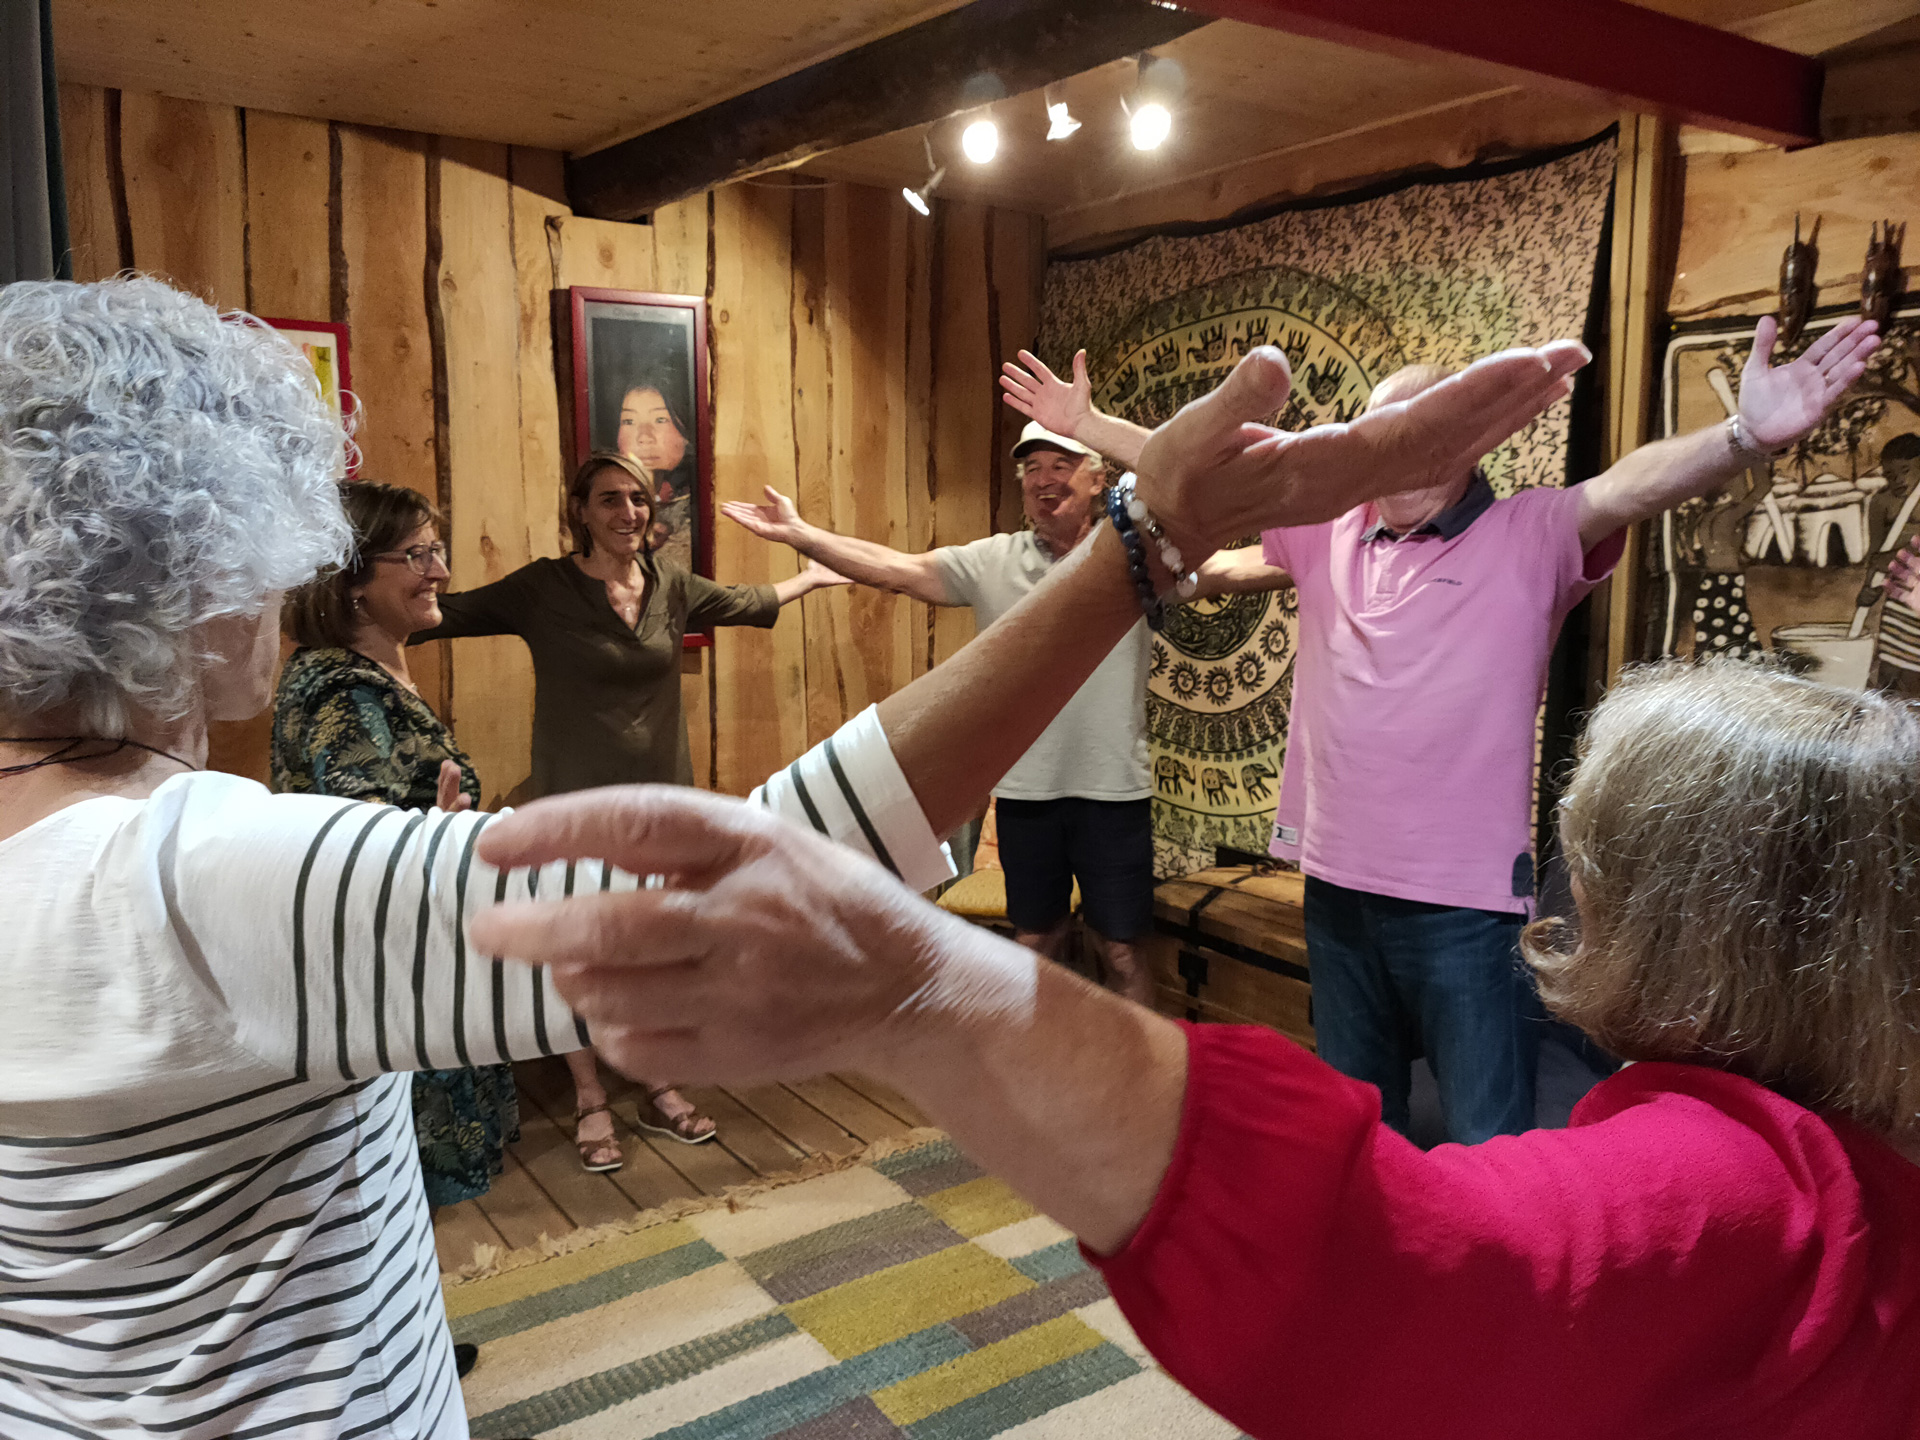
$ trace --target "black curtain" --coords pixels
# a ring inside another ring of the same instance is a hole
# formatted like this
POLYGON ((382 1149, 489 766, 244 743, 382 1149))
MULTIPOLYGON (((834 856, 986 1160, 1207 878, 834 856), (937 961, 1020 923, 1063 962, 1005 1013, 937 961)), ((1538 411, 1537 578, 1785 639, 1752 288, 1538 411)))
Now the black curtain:
POLYGON ((51 22, 51 0, 0 0, 0 105, 0 203, 0 284, 25 279, 71 278, 71 256, 65 200, 51 22))

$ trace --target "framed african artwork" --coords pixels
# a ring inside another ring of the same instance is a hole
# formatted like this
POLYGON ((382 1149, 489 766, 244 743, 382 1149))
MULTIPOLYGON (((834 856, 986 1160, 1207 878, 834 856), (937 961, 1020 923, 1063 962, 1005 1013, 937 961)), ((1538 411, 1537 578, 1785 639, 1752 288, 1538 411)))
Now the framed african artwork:
MULTIPOLYGON (((300 349, 312 368, 319 391, 337 418, 343 416, 343 393, 352 393, 349 360, 348 327, 340 323, 259 317, 262 323, 272 328, 300 349)), ((349 476, 357 469, 354 453, 350 451, 349 476)))
MULTIPOLYGON (((1889 562, 1920 530, 1920 302, 1910 301, 1897 309, 1866 372, 1820 429, 1769 464, 1744 472, 1716 494, 1678 506, 1646 527, 1639 611, 1643 659, 1714 654, 1743 658, 1770 656, 1820 681, 1858 689, 1872 687, 1920 698, 1920 615, 1883 597, 1889 562)), ((1700 321, 1675 327, 1661 369, 1662 433, 1676 435, 1722 421, 1737 409, 1740 380, 1758 315, 1700 321)), ((1793 350, 1776 353, 1776 364, 1802 350, 1856 308, 1844 305, 1816 313, 1793 350)))
POLYGON ((573 286, 570 291, 575 454, 581 458, 600 450, 619 451, 651 473, 659 502, 650 545, 656 555, 689 571, 713 577, 712 438, 708 398, 707 311, 704 297, 573 286))

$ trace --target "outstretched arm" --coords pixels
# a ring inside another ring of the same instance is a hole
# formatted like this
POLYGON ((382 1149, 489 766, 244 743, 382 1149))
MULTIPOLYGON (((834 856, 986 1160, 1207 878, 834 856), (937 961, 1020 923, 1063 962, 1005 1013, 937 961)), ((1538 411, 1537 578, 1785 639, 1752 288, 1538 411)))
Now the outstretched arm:
MULTIPOLYGON (((672 871, 677 888, 497 910, 475 922, 474 940, 488 951, 553 964, 560 989, 594 1021, 596 1044, 621 1070, 708 1079, 810 1074, 852 1063, 897 1080, 983 1162, 1098 1249, 1116 1248, 1141 1220, 1172 1154, 1186 1078, 1185 1038, 1175 1026, 913 898, 862 861, 720 799, 676 787, 624 787, 540 801, 491 827, 480 853, 494 863, 520 864, 597 854, 638 872, 672 871)), ((1289 372, 1278 350, 1256 350, 1222 387, 1157 431, 1141 468, 1141 495, 1186 552, 1197 557, 1248 531, 1322 520, 1393 485, 1456 473, 1559 398, 1585 354, 1577 345, 1496 356, 1414 398, 1344 425, 1289 435, 1251 423, 1284 403, 1289 372)), ((894 758, 935 834, 961 823, 1138 616, 1119 540, 1103 526, 1012 611, 955 657, 880 704, 879 717, 894 758)))
POLYGON ((1073 381, 1062 381, 1036 355, 1022 349, 1017 363, 1004 363, 1000 383, 1006 404, 1053 432, 1079 441, 1126 468, 1134 468, 1150 430, 1093 408, 1084 349, 1077 352, 1072 360, 1073 381))
POLYGON ((835 579, 815 583, 860 583, 941 606, 953 605, 937 563, 931 554, 911 555, 880 544, 827 531, 802 520, 792 500, 767 485, 767 504, 755 505, 737 501, 722 504, 721 513, 763 539, 790 546, 827 569, 835 579))
POLYGON ((816 560, 810 560, 809 564, 796 575, 774 583, 773 589, 779 604, 784 606, 817 589, 843 586, 851 583, 849 578, 836 572, 816 560))
POLYGON ((1266 562, 1263 545, 1256 545, 1216 552, 1197 568, 1198 585, 1193 599, 1201 599, 1228 594, 1271 591, 1290 587, 1294 582, 1285 571, 1266 562))
POLYGON ((1769 364, 1778 327, 1771 316, 1760 319, 1741 381, 1738 427, 1759 453, 1737 448, 1728 422, 1640 447, 1579 488, 1582 548, 1590 549, 1622 526, 1656 515, 1686 500, 1715 491, 1740 471, 1764 464, 1766 455, 1796 442, 1819 425, 1862 372, 1879 342, 1875 324, 1850 318, 1830 329, 1795 362, 1777 368, 1769 364))

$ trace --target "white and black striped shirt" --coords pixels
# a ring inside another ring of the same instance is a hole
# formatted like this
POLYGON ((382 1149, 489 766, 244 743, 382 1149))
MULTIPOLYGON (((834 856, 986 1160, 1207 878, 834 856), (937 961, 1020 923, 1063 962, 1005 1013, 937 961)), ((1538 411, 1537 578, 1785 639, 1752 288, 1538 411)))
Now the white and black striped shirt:
MULTIPOLYGON (((0 843, 0 1377, 0 1437, 131 1436, 194 1440, 329 1436, 466 1437, 467 1427, 454 1375, 413 1131, 407 1069, 485 1064, 578 1048, 585 1034, 543 973, 470 952, 463 919, 496 899, 636 883, 595 864, 498 873, 473 855, 486 815, 407 812, 338 799, 276 795, 237 777, 198 773, 169 781, 144 801, 103 798, 76 804, 0 843)), ((759 802, 880 858, 917 889, 946 878, 947 865, 870 709, 755 794, 759 802)))

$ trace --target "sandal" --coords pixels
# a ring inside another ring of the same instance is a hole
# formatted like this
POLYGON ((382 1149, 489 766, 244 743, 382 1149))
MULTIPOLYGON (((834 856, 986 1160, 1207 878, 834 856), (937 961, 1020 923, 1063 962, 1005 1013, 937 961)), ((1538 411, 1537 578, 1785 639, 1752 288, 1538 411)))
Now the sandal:
POLYGON ((689 1103, 686 1112, 676 1117, 668 1116, 658 1103, 659 1096, 675 1092, 673 1084, 647 1088, 644 1100, 638 1108, 636 1120, 642 1129, 667 1136, 683 1144, 697 1144, 712 1140, 717 1134, 717 1125, 708 1117, 702 1115, 689 1103))
POLYGON ((604 1139, 582 1139, 579 1135, 580 1122, 595 1114, 608 1114, 611 1125, 612 1112, 608 1103, 603 1103, 578 1109, 575 1113, 576 1129, 575 1141, 583 1169, 593 1173, 617 1172, 625 1163, 617 1134, 604 1139))

